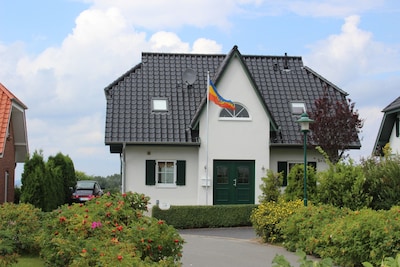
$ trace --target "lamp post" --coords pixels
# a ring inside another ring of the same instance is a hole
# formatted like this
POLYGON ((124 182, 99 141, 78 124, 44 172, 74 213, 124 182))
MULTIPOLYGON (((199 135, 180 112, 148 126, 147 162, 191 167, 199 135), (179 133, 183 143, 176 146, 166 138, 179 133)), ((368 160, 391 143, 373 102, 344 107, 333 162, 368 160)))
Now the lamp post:
POLYGON ((311 119, 310 119, 307 113, 305 111, 301 116, 299 120, 296 121, 300 124, 301 130, 303 132, 304 136, 304 179, 303 183, 304 191, 304 206, 307 206, 307 134, 309 131, 309 124, 315 121, 311 119))

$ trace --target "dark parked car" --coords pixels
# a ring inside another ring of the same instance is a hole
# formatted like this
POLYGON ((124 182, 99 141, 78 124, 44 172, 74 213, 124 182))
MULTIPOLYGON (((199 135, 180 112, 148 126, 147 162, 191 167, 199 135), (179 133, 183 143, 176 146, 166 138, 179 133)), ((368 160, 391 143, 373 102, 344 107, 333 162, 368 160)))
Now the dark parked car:
POLYGON ((97 181, 89 180, 80 180, 82 181, 78 181, 74 191, 72 195, 72 198, 73 202, 84 202, 89 200, 95 197, 103 195, 103 192, 98 182, 97 181))

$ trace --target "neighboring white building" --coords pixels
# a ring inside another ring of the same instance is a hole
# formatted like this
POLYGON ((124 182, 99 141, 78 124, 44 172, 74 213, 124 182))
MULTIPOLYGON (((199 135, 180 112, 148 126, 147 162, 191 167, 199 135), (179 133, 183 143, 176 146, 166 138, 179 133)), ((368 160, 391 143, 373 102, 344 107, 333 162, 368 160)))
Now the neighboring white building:
MULTIPOLYGON (((142 62, 105 88, 107 106, 105 140, 111 152, 120 154, 123 191, 141 192, 149 196, 153 205, 157 202, 178 205, 195 205, 240 204, 257 203, 261 193, 260 186, 267 170, 288 172, 292 164, 303 163, 303 136, 297 121, 300 115, 314 106, 314 100, 322 96, 325 90, 330 90, 330 96, 340 99, 345 98, 347 94, 312 70, 303 66, 301 57, 277 56, 243 56, 235 45, 227 55, 154 53, 142 53, 142 62), (207 104, 207 76, 208 72, 220 95, 235 102, 235 111, 224 109, 212 103, 207 104)), ((326 168, 323 157, 310 147, 308 151, 308 162, 320 170, 326 168)))
POLYGON ((400 154, 400 122, 399 124, 400 118, 400 97, 396 99, 386 107, 382 111, 384 114, 375 144, 373 154, 383 156, 383 150, 382 150, 385 145, 389 143, 391 149, 393 154, 400 154))

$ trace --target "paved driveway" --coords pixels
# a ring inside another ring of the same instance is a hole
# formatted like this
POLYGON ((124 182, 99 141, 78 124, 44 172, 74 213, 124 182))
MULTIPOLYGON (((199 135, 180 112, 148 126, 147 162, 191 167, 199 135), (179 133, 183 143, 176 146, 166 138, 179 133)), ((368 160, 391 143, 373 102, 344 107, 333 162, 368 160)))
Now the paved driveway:
POLYGON ((239 227, 237 228, 221 228, 199 229, 191 229, 179 230, 181 236, 185 239, 185 243, 183 247, 183 255, 182 262, 184 267, 188 266, 203 267, 242 267, 265 267, 272 266, 272 261, 276 254, 284 255, 289 262, 294 266, 299 266, 298 257, 293 253, 286 251, 286 249, 277 246, 261 243, 257 238, 252 227, 239 227))

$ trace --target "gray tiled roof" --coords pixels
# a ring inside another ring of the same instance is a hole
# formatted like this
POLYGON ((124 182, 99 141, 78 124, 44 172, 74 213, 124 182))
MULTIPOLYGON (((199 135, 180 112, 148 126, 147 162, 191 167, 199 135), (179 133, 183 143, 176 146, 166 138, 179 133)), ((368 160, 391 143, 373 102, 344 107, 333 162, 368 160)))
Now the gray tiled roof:
POLYGON ((124 143, 131 144, 169 144, 198 145, 195 133, 190 128, 196 115, 204 102, 207 88, 207 70, 214 81, 218 80, 219 76, 230 57, 237 54, 245 64, 254 83, 271 115, 272 123, 276 125, 278 129, 272 145, 301 145, 301 135, 298 124, 290 109, 290 102, 295 101, 304 101, 308 110, 314 108, 314 100, 322 96, 325 90, 331 90, 330 95, 339 99, 346 97, 347 93, 328 81, 308 67, 304 67, 301 57, 283 56, 263 56, 241 55, 236 46, 227 55, 159 53, 142 53, 142 62, 131 69, 105 88, 107 104, 105 138, 105 143, 112 146, 124 143), (154 97, 167 97, 169 104, 169 111, 165 113, 152 113, 150 100, 154 97), (188 67, 196 71, 197 78, 193 85, 188 87, 182 80, 182 74, 188 67), (291 71, 282 70, 286 65, 291 71))
POLYGON ((381 111, 387 113, 395 111, 400 109, 400 97, 399 97, 396 99, 386 107, 381 111))

